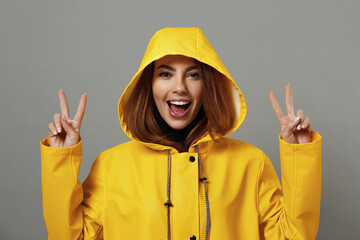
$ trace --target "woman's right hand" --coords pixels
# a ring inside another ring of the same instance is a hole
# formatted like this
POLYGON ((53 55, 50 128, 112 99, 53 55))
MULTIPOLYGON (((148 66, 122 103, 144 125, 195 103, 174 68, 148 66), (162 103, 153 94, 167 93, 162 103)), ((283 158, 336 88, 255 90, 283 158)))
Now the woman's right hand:
POLYGON ((84 115, 87 98, 86 92, 81 97, 76 114, 73 119, 70 119, 68 106, 65 94, 63 90, 59 90, 58 93, 61 107, 62 117, 58 112, 54 116, 54 122, 51 122, 48 127, 49 129, 49 133, 50 147, 65 148, 73 146, 77 144, 80 140, 80 128, 82 120, 84 115))

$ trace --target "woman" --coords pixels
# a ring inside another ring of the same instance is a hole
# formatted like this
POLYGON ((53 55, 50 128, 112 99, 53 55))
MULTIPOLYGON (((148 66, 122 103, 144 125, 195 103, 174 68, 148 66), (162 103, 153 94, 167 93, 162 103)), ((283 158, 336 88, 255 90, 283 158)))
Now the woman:
POLYGON ((224 137, 235 131, 242 123, 246 114, 246 104, 242 93, 200 29, 196 28, 166 28, 157 32, 150 41, 139 69, 125 90, 119 101, 119 117, 122 128, 132 140, 102 152, 95 161, 87 179, 81 185, 77 179, 81 160, 80 124, 85 111, 86 95, 82 96, 74 119, 70 119, 64 91, 59 91, 62 114, 55 114, 54 123, 49 123, 49 137, 41 142, 43 201, 44 216, 50 239, 256 239, 315 239, 318 226, 320 208, 321 150, 321 136, 310 129, 310 118, 304 118, 303 110, 293 111, 291 85, 286 86, 286 103, 288 115, 284 115, 273 93, 268 93, 282 130, 279 136, 282 173, 282 189, 270 160, 262 151, 247 143, 224 137))

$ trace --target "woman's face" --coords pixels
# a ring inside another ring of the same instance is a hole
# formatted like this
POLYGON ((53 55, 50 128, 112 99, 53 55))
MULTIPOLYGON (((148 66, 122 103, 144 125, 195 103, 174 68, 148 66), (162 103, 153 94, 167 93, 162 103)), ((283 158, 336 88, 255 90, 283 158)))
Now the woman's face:
POLYGON ((194 59, 180 55, 169 55, 155 61, 154 68, 154 72, 152 82, 152 90, 155 103, 160 114, 167 124, 174 129, 183 129, 196 117, 202 105, 202 93, 204 82, 200 67, 194 59))

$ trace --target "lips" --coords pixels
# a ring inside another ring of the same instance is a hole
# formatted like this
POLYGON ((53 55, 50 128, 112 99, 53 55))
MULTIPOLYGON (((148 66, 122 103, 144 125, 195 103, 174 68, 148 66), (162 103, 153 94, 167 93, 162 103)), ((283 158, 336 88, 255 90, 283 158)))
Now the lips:
POLYGON ((170 114, 172 117, 179 118, 184 117, 188 111, 191 104, 191 102, 186 100, 170 100, 172 101, 168 101, 167 103, 169 107, 170 114))

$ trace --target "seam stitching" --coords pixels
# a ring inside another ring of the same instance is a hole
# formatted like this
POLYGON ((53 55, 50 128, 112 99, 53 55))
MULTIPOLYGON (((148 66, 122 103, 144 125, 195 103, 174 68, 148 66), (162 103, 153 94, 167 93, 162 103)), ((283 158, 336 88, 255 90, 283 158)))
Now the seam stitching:
POLYGON ((70 153, 70 163, 73 176, 73 185, 74 183, 73 188, 77 187, 76 186, 77 180, 75 171, 74 162, 73 150, 71 148, 70 153))
POLYGON ((104 223, 104 214, 105 208, 107 201, 107 186, 106 181, 105 168, 106 167, 102 166, 103 179, 104 191, 104 201, 103 206, 101 220, 103 225, 104 223))
POLYGON ((293 208, 292 211, 292 218, 294 225, 295 223, 295 210, 296 204, 295 206, 296 198, 296 194, 297 188, 296 190, 297 184, 297 170, 298 166, 297 151, 296 146, 294 146, 294 164, 294 181, 293 190, 294 188, 292 203, 293 208))
POLYGON ((262 162, 260 164, 260 170, 258 174, 257 182, 256 187, 257 185, 256 190, 256 196, 257 194, 256 199, 257 209, 260 216, 260 220, 262 221, 262 219, 259 206, 259 189, 260 179, 263 172, 264 165, 265 159, 265 154, 263 151, 262 162))

